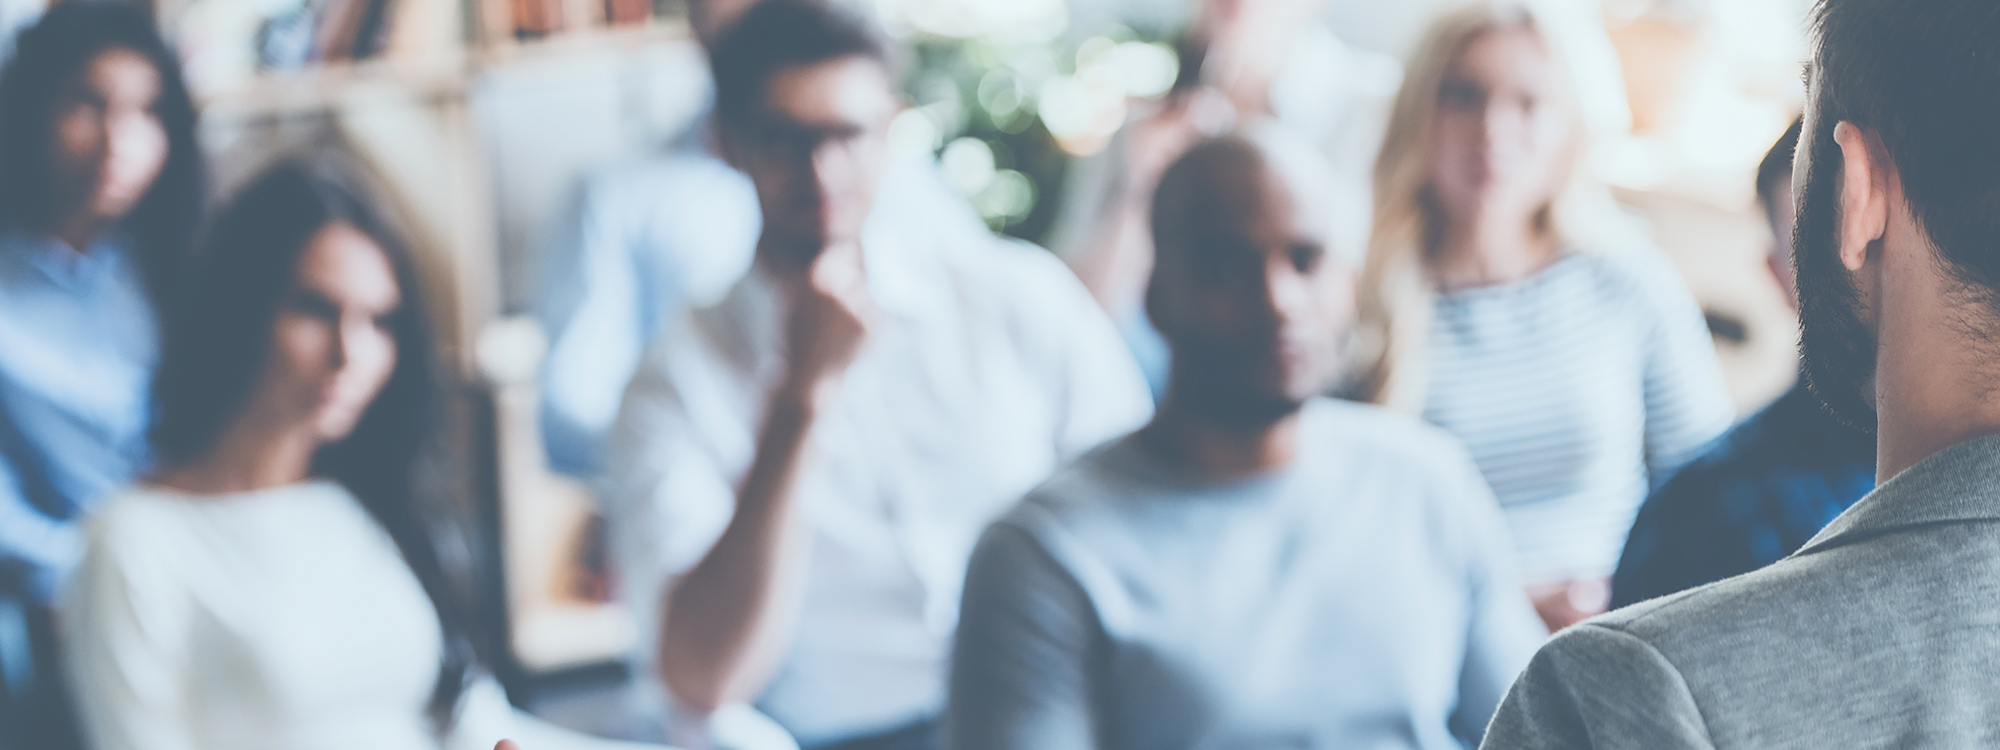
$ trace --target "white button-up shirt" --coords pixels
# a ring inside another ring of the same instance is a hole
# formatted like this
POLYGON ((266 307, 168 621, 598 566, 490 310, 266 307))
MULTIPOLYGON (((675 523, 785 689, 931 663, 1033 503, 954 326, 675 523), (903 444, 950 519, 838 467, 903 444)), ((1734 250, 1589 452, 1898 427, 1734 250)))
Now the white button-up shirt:
MULTIPOLYGON (((604 468, 601 444, 616 418, 621 393, 643 360, 646 347, 687 310, 715 304, 749 268, 761 226, 761 215, 752 181, 706 149, 705 124, 675 150, 619 164, 588 178, 572 211, 561 220, 540 258, 536 311, 551 339, 544 377, 543 432, 553 466, 560 471, 591 478, 604 468)), ((928 157, 893 159, 884 171, 876 205, 866 221, 871 232, 893 227, 916 227, 925 233, 989 236, 985 222, 944 182, 928 157)))
MULTIPOLYGON (((1058 260, 1039 249, 995 240, 917 242, 872 232, 864 250, 871 292, 883 315, 843 379, 838 395, 813 428, 814 449, 797 485, 795 501, 816 533, 801 622, 787 659, 758 703, 808 745, 887 729, 937 713, 944 699, 945 662, 969 551, 984 527, 1066 460, 1141 425, 1152 409, 1144 381, 1106 316, 1058 260)), ((690 313, 655 344, 628 389, 610 441, 607 500, 626 593, 647 632, 657 632, 663 586, 704 558, 733 516, 737 488, 749 469, 771 396, 785 373, 786 301, 762 269, 752 271, 719 304, 690 313)))

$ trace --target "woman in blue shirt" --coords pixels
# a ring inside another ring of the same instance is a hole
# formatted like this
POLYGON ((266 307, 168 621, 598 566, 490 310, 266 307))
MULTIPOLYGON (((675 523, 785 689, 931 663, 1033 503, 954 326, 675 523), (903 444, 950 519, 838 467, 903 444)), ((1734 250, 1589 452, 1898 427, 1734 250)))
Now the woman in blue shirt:
MULTIPOLYGON (((147 13, 123 3, 82 0, 58 4, 35 26, 22 33, 0 80, 0 636, 45 633, 48 601, 82 550, 79 519, 98 497, 123 485, 146 459, 147 395, 157 349, 156 311, 200 221, 205 180, 195 137, 195 112, 174 57, 147 13)), ((30 746, 47 746, 23 725, 52 726, 36 696, 51 694, 34 653, 47 645, 32 637, 0 637, 0 746, 18 738, 30 746)))
POLYGON ((70 521, 97 496, 121 485, 140 461, 156 335, 155 310, 201 219, 202 168, 195 137, 195 114, 175 59, 144 12, 116 3, 82 2, 61 4, 20 37, 15 57, 0 75, 0 565, 42 601, 78 547, 70 521))

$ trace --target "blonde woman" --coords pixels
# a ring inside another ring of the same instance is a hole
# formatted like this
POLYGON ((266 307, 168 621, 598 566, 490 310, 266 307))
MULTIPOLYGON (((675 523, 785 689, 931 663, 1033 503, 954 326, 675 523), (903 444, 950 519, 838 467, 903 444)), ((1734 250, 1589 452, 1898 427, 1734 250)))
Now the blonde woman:
POLYGON ((1574 85, 1544 20, 1519 5, 1479 4, 1441 18, 1418 53, 1396 103, 1375 177, 1377 209, 1362 286, 1363 330, 1377 357, 1359 385, 1371 400, 1421 414, 1465 441, 1506 512, 1537 610, 1553 630, 1603 610, 1607 585, 1636 508, 1647 492, 1731 424, 1733 413, 1701 314, 1675 270, 1584 173, 1586 132, 1574 85))

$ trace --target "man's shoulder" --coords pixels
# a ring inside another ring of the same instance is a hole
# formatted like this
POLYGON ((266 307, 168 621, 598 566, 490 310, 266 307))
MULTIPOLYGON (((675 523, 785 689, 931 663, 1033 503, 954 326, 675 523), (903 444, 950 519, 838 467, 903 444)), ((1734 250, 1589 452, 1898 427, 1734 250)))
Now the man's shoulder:
MULTIPOLYGON (((1991 746, 1983 717, 2000 708, 2000 693, 1988 677, 2000 664, 1990 630, 1979 626, 1962 602, 1980 598, 1982 570, 1938 552, 1954 540, 1900 534, 1796 556, 1754 572, 1614 611, 1565 630, 1546 644, 1514 689, 1496 724, 1504 747, 1521 746, 1535 730, 1594 737, 1657 729, 1661 717, 1698 731, 1699 743, 1571 743, 1577 746, 1808 747, 1991 746)), ((1962 533, 1985 533, 1960 523, 1962 533)))
POLYGON ((1066 525, 1076 522, 1081 516, 1100 515, 1130 490, 1130 479, 1121 464, 1131 459, 1130 435, 1109 441, 1080 455, 1056 469, 1001 518, 1001 522, 1029 530, 1049 524, 1066 525))
POLYGON ((1695 588, 1621 608, 1589 620, 1594 625, 1626 632, 1671 652, 1686 647, 1693 651, 1713 651, 1704 641, 1721 634, 1758 640, 1826 625, 1826 620, 1818 615, 1828 603, 1852 593, 1853 578, 1863 567, 1852 556, 1815 554, 1790 557, 1760 569, 1695 588))
POLYGON ((1764 694, 1786 695, 1799 689, 1802 668, 1818 669, 1824 676, 1847 674, 1861 667, 1855 659, 1884 645, 1867 642, 1906 625, 1897 599, 1923 595, 1884 580, 1883 570, 1918 564, 1890 548, 1859 545, 1794 556, 1745 574, 1619 609, 1586 621, 1592 627, 1616 631, 1641 641, 1672 665, 1697 696, 1764 694))
POLYGON ((1371 469, 1434 481, 1454 482, 1476 474, 1476 469, 1463 443, 1445 430, 1406 413, 1377 405, 1323 397, 1307 403, 1304 411, 1306 439, 1305 450, 1317 453, 1307 459, 1339 464, 1364 466, 1371 469))
POLYGON ((1742 725, 1744 716, 1773 706, 1744 702, 1786 695, 1780 686, 1806 667, 1785 642, 1799 635, 1772 617, 1798 622, 1814 618, 1787 595, 1793 569, 1775 574, 1755 573, 1625 607, 1559 631, 1537 653, 1528 668, 1517 681, 1488 734, 1486 747, 1711 747, 1716 723, 1742 725), (1608 727, 1615 732, 1677 733, 1676 741, 1638 742, 1630 738, 1601 743, 1594 738, 1608 727))
POLYGON ((1007 554, 1021 554, 1024 549, 1036 549, 1060 567, 1073 573, 1078 566, 1098 568, 1101 546, 1110 538, 1124 537, 1130 526, 1126 512, 1132 489, 1119 468, 1121 461, 1130 458, 1120 453, 1131 449, 1120 439, 1107 442, 1060 467, 990 524, 987 537, 1004 537, 991 542, 1012 550, 1007 554))
POLYGON ((1462 444, 1447 431, 1412 415, 1379 405, 1343 399, 1316 398, 1307 402, 1302 412, 1307 429, 1316 437, 1347 442, 1351 441, 1363 443, 1362 449, 1419 456, 1435 455, 1440 451, 1448 454, 1463 453, 1462 444))

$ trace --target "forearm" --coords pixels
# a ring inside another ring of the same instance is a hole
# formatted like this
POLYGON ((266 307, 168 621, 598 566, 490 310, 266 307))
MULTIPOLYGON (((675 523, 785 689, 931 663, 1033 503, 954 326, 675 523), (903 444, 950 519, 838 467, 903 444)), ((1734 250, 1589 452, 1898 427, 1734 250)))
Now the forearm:
POLYGON ((809 399, 792 396, 789 389, 773 401, 748 475, 741 488, 735 515, 707 556, 669 588, 659 646, 659 671, 677 698, 699 709, 712 710, 723 704, 753 697, 781 657, 797 618, 804 562, 810 537, 792 506, 795 482, 810 448, 809 436, 816 411, 809 399))

